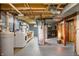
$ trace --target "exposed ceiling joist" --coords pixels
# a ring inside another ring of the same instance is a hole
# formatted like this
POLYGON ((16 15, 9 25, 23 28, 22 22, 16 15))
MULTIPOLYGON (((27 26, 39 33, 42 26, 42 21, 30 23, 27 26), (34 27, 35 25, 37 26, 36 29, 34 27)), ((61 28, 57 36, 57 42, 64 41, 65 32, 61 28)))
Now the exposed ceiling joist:
MULTIPOLYGON (((27 5, 30 10, 29 10, 32 16, 33 13, 30 5, 27 3, 27 5)), ((26 8, 26 3, 25 6, 26 8)), ((35 17, 35 16, 34 15, 34 17, 35 17)))
POLYGON ((32 11, 30 5, 27 3, 28 8, 30 9, 30 12, 32 15, 32 11))
MULTIPOLYGON (((30 10, 30 8, 28 7, 17 7, 18 10, 30 10)), ((34 9, 32 6, 31 10, 46 10, 46 8, 38 8, 34 7, 34 9)), ((1 9, 6 10, 12 9, 11 10, 14 8, 8 8, 10 7, 4 8, 6 7, 1 7, 1 9)))
MULTIPOLYGON (((26 16, 30 18, 33 18, 34 20, 34 17, 39 16, 44 18, 47 17, 54 16, 54 14, 50 11, 48 10, 50 5, 50 4, 40 4, 42 3, 38 4, 32 3, 34 4, 28 3, 24 3, 14 4, 8 3, 10 4, 2 4, 1 6, 1 10, 6 11, 8 11, 13 14, 16 14, 16 16, 19 14, 24 14, 22 15, 26 16), (11 7, 12 7, 12 8, 11 9, 11 7)), ((62 11, 64 8, 66 4, 51 4, 54 5, 58 11, 62 11)), ((24 16, 24 18, 25 18, 25 17, 24 16)))
POLYGON ((9 3, 10 6, 20 14, 22 14, 13 4, 9 3))

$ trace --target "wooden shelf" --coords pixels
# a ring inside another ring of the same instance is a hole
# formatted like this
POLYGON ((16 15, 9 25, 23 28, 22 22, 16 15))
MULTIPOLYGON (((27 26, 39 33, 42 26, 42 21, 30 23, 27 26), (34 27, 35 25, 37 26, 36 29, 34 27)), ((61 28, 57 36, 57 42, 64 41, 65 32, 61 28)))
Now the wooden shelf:
POLYGON ((26 38, 26 42, 29 42, 33 37, 33 32, 31 30, 29 33, 28 31, 26 38))

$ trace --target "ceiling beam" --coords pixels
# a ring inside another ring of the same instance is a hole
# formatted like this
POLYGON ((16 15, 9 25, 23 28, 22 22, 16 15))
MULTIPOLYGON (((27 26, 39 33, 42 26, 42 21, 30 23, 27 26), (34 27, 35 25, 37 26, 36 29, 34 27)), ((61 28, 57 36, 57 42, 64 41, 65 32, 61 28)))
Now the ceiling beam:
POLYGON ((20 14, 22 14, 13 4, 9 3, 10 6, 20 14))
MULTIPOLYGON (((27 16, 29 15, 25 16, 15 16, 18 17, 28 18, 32 18, 33 17, 34 19, 33 15, 27 16)), ((42 15, 42 17, 48 17, 53 15, 42 15)), ((40 15, 35 15, 38 16, 40 17, 40 15)))
MULTIPOLYGON (((17 7, 18 10, 29 10, 31 8, 28 7, 24 8, 26 7, 17 7)), ((38 8, 32 7, 31 10, 46 10, 46 8, 38 8)), ((5 7, 1 7, 1 9, 7 9, 5 10, 11 9, 12 10, 14 8, 5 7)))
MULTIPOLYGON (((32 12, 41 12, 52 13, 50 11, 46 10, 32 10, 32 12)), ((17 10, 7 9, 9 8, 3 9, 1 7, 1 11, 11 11, 15 12, 17 10)), ((30 10, 19 10, 20 12, 24 12, 22 11, 26 12, 30 12, 30 10)))
POLYGON ((32 15, 32 11, 30 5, 27 3, 28 8, 30 9, 30 12, 32 15))
MULTIPOLYGON (((30 9, 31 14, 33 14, 31 7, 28 3, 27 5, 30 9)), ((35 18, 35 15, 32 16, 35 18)))

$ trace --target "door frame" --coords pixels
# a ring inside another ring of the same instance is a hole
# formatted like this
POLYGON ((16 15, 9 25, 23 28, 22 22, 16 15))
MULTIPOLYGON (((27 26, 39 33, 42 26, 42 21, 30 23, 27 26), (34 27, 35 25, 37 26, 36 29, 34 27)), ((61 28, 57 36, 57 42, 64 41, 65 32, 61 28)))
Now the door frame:
MULTIPOLYGON (((74 19, 72 20, 74 24, 74 40, 73 45, 74 43, 73 47, 74 45, 74 51, 76 54, 76 15, 68 19, 69 20, 74 19)), ((68 27, 68 36, 69 34, 69 25, 68 27)))
POLYGON ((74 37, 75 35, 74 40, 74 52, 78 53, 76 51, 76 16, 74 16, 74 37))
MULTIPOLYGON (((76 54, 76 25, 77 13, 75 13, 73 14, 63 18, 64 19, 67 21, 68 20, 73 19, 74 21, 74 51, 76 54)), ((66 33, 66 35, 67 35, 67 34, 66 33)), ((67 41, 66 40, 66 42, 67 42, 67 41)))

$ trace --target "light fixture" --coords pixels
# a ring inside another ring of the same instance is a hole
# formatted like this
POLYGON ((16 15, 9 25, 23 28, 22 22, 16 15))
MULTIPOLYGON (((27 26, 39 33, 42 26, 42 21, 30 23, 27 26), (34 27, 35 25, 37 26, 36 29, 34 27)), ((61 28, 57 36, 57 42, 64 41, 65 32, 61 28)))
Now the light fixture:
POLYGON ((25 16, 22 14, 18 14, 18 16, 25 16))

